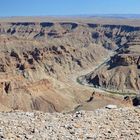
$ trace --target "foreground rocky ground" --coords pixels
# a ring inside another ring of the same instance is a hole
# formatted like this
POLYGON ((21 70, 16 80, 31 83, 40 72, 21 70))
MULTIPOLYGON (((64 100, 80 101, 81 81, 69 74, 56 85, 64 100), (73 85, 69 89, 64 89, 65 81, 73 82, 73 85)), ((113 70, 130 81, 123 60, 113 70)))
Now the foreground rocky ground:
POLYGON ((68 140, 85 139, 83 140, 90 139, 103 140, 107 139, 116 140, 132 140, 132 139, 136 140, 140 139, 140 108, 121 108, 119 109, 99 109, 93 112, 92 111, 90 112, 82 111, 74 113, 56 113, 50 114, 52 113, 32 112, 33 113, 25 112, 7 112, 9 113, 1 112, 0 115, 0 135, 1 139, 33 139, 62 140, 68 140))

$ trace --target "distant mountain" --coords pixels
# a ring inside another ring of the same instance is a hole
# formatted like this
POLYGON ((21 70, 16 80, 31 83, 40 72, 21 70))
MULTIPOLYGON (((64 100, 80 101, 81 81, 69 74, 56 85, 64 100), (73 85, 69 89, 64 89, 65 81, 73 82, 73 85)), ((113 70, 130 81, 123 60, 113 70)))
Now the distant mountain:
POLYGON ((108 18, 129 18, 136 19, 140 19, 140 14, 95 14, 97 15, 92 15, 89 17, 95 17, 108 18))
POLYGON ((84 14, 86 15, 82 14, 84 15, 62 15, 64 16, 60 15, 62 16, 59 15, 47 16, 48 15, 44 16, 13 16, 9 17, 11 16, 7 17, 0 17, 0 19, 11 19, 16 18, 14 19, 21 18, 19 19, 23 18, 21 19, 30 18, 39 18, 37 19, 44 18, 89 18, 93 17, 104 18, 126 18, 130 19, 128 18, 138 19, 136 18, 140 19, 140 14, 94 14, 88 15, 84 14))

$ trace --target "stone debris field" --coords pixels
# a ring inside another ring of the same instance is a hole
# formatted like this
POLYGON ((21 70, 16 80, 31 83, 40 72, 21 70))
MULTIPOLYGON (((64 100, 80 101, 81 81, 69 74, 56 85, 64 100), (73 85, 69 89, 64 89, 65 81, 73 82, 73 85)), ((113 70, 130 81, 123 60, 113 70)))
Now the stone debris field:
POLYGON ((33 140, 75 140, 107 140, 105 139, 114 140, 140 140, 140 108, 128 108, 106 109, 104 108, 93 111, 80 111, 73 113, 52 113, 34 112, 18 112, 20 111, 12 112, 0 112, 0 138, 1 140, 5 139, 10 140, 8 139, 15 140, 24 140, 28 139, 33 140))

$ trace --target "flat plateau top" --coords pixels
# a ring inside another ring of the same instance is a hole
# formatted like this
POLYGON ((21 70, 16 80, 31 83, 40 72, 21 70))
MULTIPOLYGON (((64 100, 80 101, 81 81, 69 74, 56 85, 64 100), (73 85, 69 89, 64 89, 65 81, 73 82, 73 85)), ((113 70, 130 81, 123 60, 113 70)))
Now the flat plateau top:
POLYGON ((136 19, 128 18, 110 18, 94 17, 6 17, 4 18, 0 18, 0 22, 69 22, 86 23, 102 24, 119 25, 125 25, 136 26, 140 26, 140 18, 136 19))

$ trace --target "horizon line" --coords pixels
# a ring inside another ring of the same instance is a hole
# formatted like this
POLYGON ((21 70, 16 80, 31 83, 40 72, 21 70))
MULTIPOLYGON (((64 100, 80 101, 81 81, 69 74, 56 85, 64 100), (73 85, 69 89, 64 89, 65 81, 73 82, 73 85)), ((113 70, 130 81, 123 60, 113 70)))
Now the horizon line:
POLYGON ((134 13, 128 14, 124 13, 120 14, 121 13, 117 14, 119 13, 112 13, 114 14, 110 13, 111 14, 107 13, 109 14, 103 13, 104 14, 98 13, 96 14, 78 14, 74 15, 76 14, 70 15, 71 14, 65 15, 60 15, 62 14, 58 15, 17 15, 19 16, 15 15, 13 15, 9 16, 11 15, 7 16, 0 16, 0 18, 3 17, 58 17, 56 16, 61 17, 69 16, 67 17, 75 16, 73 17, 84 16, 82 17, 86 16, 84 17, 89 16, 140 16, 140 14, 134 13))

